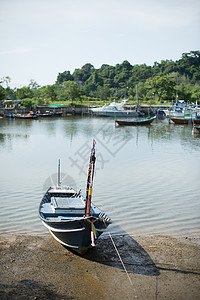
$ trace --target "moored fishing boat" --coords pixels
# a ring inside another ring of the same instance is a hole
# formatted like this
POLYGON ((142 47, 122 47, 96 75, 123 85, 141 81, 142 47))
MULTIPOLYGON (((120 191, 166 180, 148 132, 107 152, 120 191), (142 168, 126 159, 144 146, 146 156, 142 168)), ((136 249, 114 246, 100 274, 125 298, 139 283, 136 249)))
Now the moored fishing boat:
POLYGON ((47 111, 47 110, 43 112, 38 111, 38 116, 41 117, 52 117, 53 116, 53 112, 51 111, 47 111))
POLYGON ((169 119, 174 122, 176 124, 183 124, 181 125, 186 124, 194 124, 192 123, 196 124, 200 124, 200 118, 197 118, 197 117, 193 119, 194 118, 189 117, 191 118, 178 117, 180 118, 176 117, 177 118, 173 117, 169 119))
POLYGON ((26 119, 34 119, 38 118, 37 114, 31 113, 27 113, 29 114, 15 114, 15 118, 26 119))
POLYGON ((140 119, 131 121, 117 120, 115 121, 118 125, 123 126, 134 126, 149 125, 156 119, 156 116, 152 116, 154 117, 149 117, 144 119, 140 119))
POLYGON ((12 118, 15 118, 15 114, 13 113, 6 113, 5 112, 4 117, 12 118))
POLYGON ((96 159, 95 154, 95 140, 91 150, 86 193, 86 199, 84 199, 80 192, 77 192, 72 188, 62 185, 60 179, 60 161, 58 167, 58 182, 57 186, 50 187, 45 194, 39 206, 39 215, 41 220, 44 225, 50 232, 55 239, 63 245, 71 248, 81 254, 83 254, 91 247, 95 246, 94 242, 106 229, 111 222, 110 218, 107 216, 91 202, 95 162, 96 159))
POLYGON ((195 126, 194 129, 200 133, 200 126, 195 126))
POLYGON ((184 118, 180 117, 179 118, 177 117, 174 117, 170 118, 171 121, 176 124, 189 124, 189 122, 192 123, 192 119, 186 119, 183 117, 184 118))
POLYGON ((194 120, 194 124, 200 124, 200 117, 196 117, 194 120))

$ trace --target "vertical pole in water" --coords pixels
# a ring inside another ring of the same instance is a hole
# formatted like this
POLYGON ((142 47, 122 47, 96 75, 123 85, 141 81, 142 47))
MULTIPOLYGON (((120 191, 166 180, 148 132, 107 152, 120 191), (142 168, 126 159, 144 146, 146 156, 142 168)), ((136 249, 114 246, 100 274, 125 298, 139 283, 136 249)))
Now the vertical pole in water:
POLYGON ((177 104, 178 101, 178 80, 176 76, 176 97, 175 100, 177 104))
POLYGON ((61 185, 60 176, 60 160, 59 158, 58 165, 58 187, 62 186, 61 185))
POLYGON ((138 96, 138 85, 136 83, 136 96, 138 109, 140 106, 140 102, 138 96))

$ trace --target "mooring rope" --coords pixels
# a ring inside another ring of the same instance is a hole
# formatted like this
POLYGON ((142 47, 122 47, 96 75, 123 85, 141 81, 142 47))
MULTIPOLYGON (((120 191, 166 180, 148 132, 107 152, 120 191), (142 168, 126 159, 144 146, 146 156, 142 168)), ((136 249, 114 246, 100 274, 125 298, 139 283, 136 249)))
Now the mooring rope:
MULTIPOLYGON (((135 299, 136 297, 138 300, 138 296, 136 294, 137 294, 135 289, 133 285, 133 283, 129 275, 125 266, 121 257, 117 248, 111 235, 109 231, 107 230, 108 233, 113 245, 115 249, 115 251, 116 251, 121 263, 128 278, 130 282, 130 283, 132 286, 135 293, 135 299)), ((157 300, 157 298, 155 299, 157 300)), ((105 224, 105 221, 104 222, 105 224)))
POLYGON ((132 286, 133 284, 129 275, 125 266, 121 257, 117 248, 111 235, 110 232, 107 231, 114 247, 117 254, 124 269, 129 280, 131 284, 132 286))

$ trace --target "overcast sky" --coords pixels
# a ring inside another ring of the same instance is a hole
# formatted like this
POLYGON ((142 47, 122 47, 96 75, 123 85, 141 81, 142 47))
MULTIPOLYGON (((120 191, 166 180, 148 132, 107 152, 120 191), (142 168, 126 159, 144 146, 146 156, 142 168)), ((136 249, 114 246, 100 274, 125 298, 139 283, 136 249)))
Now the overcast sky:
POLYGON ((70 0, 0 0, 0 78, 7 76, 11 77, 11 87, 18 87, 28 85, 31 79, 35 80, 41 86, 55 83, 58 73, 69 69, 72 74, 75 68, 80 68, 86 63, 91 63, 95 68, 99 68, 103 64, 115 65, 127 59, 132 65, 145 63, 149 65, 167 59, 177 60, 181 58, 182 53, 200 49, 200 0, 70 0))

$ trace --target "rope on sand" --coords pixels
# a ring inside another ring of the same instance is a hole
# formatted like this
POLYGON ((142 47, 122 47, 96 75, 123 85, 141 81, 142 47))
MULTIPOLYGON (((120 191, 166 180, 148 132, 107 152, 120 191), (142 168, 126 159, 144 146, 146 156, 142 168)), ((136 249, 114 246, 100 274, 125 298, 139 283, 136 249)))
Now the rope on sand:
POLYGON ((132 286, 133 284, 129 275, 124 264, 122 259, 116 246, 110 233, 109 231, 108 233, 110 238, 117 254, 124 269, 129 280, 131 284, 132 286))
MULTIPOLYGON (((128 273, 121 257, 117 248, 111 235, 109 231, 106 229, 107 233, 108 233, 112 243, 117 254, 123 267, 126 274, 128 278, 131 285, 133 286, 133 283, 128 273)), ((106 225, 105 222, 105 220, 103 220, 105 225, 106 225)), ((134 289, 135 295, 136 293, 136 292, 134 289)), ((139 298, 136 296, 135 296, 135 298, 139 298)))

